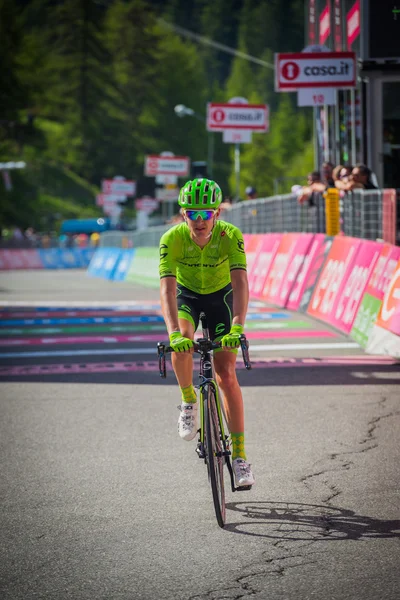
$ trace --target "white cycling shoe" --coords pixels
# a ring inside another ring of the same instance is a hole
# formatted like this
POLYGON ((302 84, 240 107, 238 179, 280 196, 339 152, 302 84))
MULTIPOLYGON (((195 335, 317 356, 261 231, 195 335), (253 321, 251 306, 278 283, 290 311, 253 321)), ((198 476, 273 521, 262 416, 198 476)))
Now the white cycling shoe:
POLYGON ((255 482, 255 480, 251 469, 251 465, 241 458, 236 458, 232 463, 236 487, 247 486, 252 486, 255 482))
POLYGON ((186 403, 182 401, 181 405, 177 407, 180 409, 180 415, 178 421, 178 432, 180 437, 186 441, 192 441, 196 436, 199 426, 198 403, 186 403))

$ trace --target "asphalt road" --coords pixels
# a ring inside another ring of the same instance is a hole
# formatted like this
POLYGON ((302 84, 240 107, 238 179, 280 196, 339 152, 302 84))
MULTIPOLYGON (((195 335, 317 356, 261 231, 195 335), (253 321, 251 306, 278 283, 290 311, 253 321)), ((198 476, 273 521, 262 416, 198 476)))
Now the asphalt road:
POLYGON ((245 331, 252 332, 251 351, 255 368, 249 372, 238 369, 245 399, 247 452, 257 479, 251 492, 228 494, 227 525, 223 531, 216 524, 205 467, 194 452, 195 442, 182 442, 176 433, 179 393, 171 370, 165 382, 159 378, 154 352, 155 341, 165 337, 156 290, 91 278, 81 271, 1 273, 0 277, 0 599, 5 600, 94 600, 210 600, 246 598, 280 600, 397 600, 400 581, 399 436, 400 392, 400 367, 395 361, 366 356, 361 349, 330 328, 303 316, 252 302, 245 331))

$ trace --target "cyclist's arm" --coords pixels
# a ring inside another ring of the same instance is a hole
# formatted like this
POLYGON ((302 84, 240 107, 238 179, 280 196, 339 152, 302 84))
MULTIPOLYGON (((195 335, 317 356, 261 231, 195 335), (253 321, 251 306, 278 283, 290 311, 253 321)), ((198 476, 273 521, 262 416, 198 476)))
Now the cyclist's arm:
POLYGON ((160 279, 160 290, 161 308, 169 336, 173 332, 180 331, 178 317, 178 313, 176 295, 176 277, 170 276, 160 279))
POLYGON ((235 269, 231 271, 231 280, 233 292, 233 317, 232 324, 239 324, 244 326, 247 312, 249 297, 249 293, 247 271, 243 269, 235 269))

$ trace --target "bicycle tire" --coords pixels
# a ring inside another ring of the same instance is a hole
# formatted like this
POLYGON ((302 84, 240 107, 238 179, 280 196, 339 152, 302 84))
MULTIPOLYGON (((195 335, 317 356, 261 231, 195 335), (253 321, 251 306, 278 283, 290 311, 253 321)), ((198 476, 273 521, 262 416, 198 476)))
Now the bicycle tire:
POLYGON ((215 402, 215 393, 211 384, 204 391, 204 423, 205 433, 204 438, 206 445, 206 456, 209 478, 212 491, 213 500, 216 518, 219 526, 223 528, 225 524, 226 514, 224 480, 224 473, 223 469, 225 461, 225 457, 222 453, 224 449, 221 439, 219 423, 215 402))

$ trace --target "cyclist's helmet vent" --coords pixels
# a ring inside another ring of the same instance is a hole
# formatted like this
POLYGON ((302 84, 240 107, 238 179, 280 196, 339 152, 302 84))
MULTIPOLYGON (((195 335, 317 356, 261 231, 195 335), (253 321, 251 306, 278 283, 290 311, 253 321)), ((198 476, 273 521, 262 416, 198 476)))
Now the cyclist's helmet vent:
POLYGON ((222 192, 218 184, 213 181, 202 178, 189 181, 181 188, 178 202, 182 208, 217 209, 222 200, 222 192))

